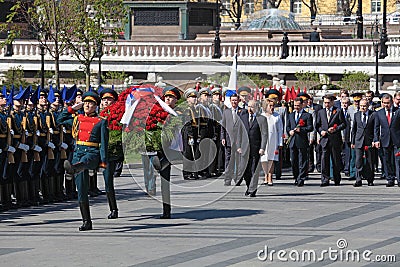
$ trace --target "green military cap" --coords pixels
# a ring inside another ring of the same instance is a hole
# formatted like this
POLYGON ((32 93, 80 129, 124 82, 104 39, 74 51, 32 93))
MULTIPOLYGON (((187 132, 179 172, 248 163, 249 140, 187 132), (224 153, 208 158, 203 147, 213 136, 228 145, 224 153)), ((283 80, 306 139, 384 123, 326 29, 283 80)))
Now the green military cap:
POLYGON ((269 89, 271 90, 267 90, 265 93, 265 97, 268 99, 275 99, 280 97, 280 92, 278 90, 274 89, 269 89))
POLYGON ((175 88, 177 87, 169 86, 168 86, 163 89, 163 94, 164 98, 166 96, 172 96, 176 98, 178 101, 181 97, 181 95, 179 89, 175 88))
POLYGON ((237 92, 238 92, 239 95, 244 95, 242 96, 246 95, 249 95, 251 93, 251 89, 250 88, 246 86, 243 86, 239 88, 237 92))
POLYGON ((100 95, 101 99, 109 98, 113 98, 116 102, 118 99, 118 93, 114 90, 110 88, 106 88, 102 90, 101 91, 100 95))
POLYGON ((99 95, 97 93, 90 91, 89 92, 85 92, 82 97, 83 98, 83 102, 90 102, 88 101, 96 103, 96 105, 100 105, 101 100, 99 95))
POLYGON ((303 99, 303 100, 307 100, 311 98, 310 95, 306 94, 308 93, 300 92, 301 93, 297 94, 297 97, 299 97, 303 99))
POLYGON ((184 96, 186 99, 190 97, 196 97, 197 99, 198 95, 198 92, 194 89, 191 88, 191 89, 186 90, 184 94, 184 96))

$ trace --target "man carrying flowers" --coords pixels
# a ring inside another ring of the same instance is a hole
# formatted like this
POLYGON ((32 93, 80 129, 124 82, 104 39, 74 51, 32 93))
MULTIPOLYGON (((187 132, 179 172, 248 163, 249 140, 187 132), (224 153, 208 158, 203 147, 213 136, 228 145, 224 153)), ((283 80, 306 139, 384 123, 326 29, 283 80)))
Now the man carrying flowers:
POLYGON ((107 119, 109 132, 108 153, 108 159, 107 166, 103 172, 105 184, 105 189, 111 214, 108 215, 108 219, 114 219, 118 218, 118 211, 114 186, 114 175, 117 162, 123 162, 124 158, 122 143, 122 125, 120 121, 124 112, 125 101, 118 101, 118 94, 113 90, 109 88, 104 88, 101 92, 100 96, 102 100, 102 105, 104 109, 101 111, 100 116, 107 119))
POLYGON ((313 119, 311 114, 307 112, 303 109, 303 100, 300 96, 294 99, 294 112, 290 113, 289 116, 286 128, 286 130, 289 134, 289 141, 288 146, 290 149, 290 156, 292 164, 292 168, 294 179, 294 184, 300 187, 304 186, 304 182, 308 174, 309 152, 309 148, 308 133, 313 131, 313 119))

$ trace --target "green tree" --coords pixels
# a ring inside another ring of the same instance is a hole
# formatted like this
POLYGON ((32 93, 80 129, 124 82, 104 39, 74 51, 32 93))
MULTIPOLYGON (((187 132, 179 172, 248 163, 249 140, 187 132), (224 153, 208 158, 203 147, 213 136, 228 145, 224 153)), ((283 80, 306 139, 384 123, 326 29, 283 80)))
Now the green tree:
POLYGON ((7 71, 5 75, 6 81, 2 84, 7 86, 7 88, 11 88, 12 85, 14 85, 15 89, 18 90, 20 85, 25 88, 26 87, 30 84, 24 79, 24 70, 22 66, 20 64, 19 66, 13 67, 12 67, 9 69, 7 71))
POLYGON ((344 89, 347 89, 351 93, 358 91, 364 91, 369 90, 369 81, 370 77, 369 76, 366 72, 360 71, 351 71, 349 72, 345 70, 342 79, 338 82, 340 86, 344 89))
POLYGON ((320 81, 319 74, 315 72, 306 71, 308 72, 301 71, 295 73, 295 77, 297 78, 296 87, 300 87, 302 90, 304 87, 308 90, 312 90, 316 85, 320 84, 320 81))
POLYGON ((86 88, 90 88, 90 66, 95 57, 102 53, 103 40, 109 40, 116 41, 122 29, 126 16, 126 11, 121 0, 69 0, 68 5, 74 15, 69 19, 71 24, 71 30, 66 32, 65 42, 67 43, 68 47, 83 66, 86 78, 86 88))
POLYGON ((258 88, 262 88, 264 85, 264 88, 269 88, 272 84, 268 79, 262 78, 260 74, 248 74, 247 76, 249 77, 258 88))
POLYGON ((111 83, 114 84, 118 84, 118 83, 122 84, 125 80, 126 77, 127 79, 127 75, 123 70, 122 72, 114 71, 108 71, 104 76, 103 80, 111 80, 111 83))

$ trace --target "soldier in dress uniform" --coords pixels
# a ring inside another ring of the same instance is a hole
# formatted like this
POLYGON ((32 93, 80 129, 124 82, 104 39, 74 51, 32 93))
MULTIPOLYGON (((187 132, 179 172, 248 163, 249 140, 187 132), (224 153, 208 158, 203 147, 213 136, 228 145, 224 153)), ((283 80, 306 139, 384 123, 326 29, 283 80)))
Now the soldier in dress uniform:
MULTIPOLYGON (((114 182, 114 175, 116 167, 117 162, 123 162, 124 158, 122 143, 122 131, 115 130, 115 133, 119 132, 118 136, 117 134, 110 135, 108 146, 108 159, 107 166, 103 173, 105 184, 105 189, 109 205, 110 212, 112 212, 108 215, 108 219, 114 219, 118 218, 118 211, 116 199, 115 195, 114 182)), ((118 99, 118 93, 111 89, 105 87, 101 92, 100 96, 102 100, 102 105, 104 109, 114 104, 118 99)))
POLYGON ((7 96, 0 91, 0 152, 0 201, 1 207, 0 205, 0 210, 3 211, 7 210, 11 208, 11 185, 9 176, 7 174, 6 169, 8 165, 8 156, 9 146, 7 142, 8 137, 11 141, 11 136, 8 125, 7 121, 9 116, 7 110, 7 102, 6 98, 7 96))
POLYGON ((203 88, 199 90, 199 98, 198 102, 199 102, 196 106, 196 110, 199 117, 199 121, 197 141, 197 148, 196 155, 201 155, 201 160, 198 167, 201 169, 199 173, 202 178, 211 178, 210 166, 207 166, 210 157, 215 155, 217 151, 213 151, 208 145, 208 149, 204 150, 202 155, 200 149, 200 145, 201 141, 205 139, 209 139, 208 141, 214 137, 214 131, 212 118, 212 114, 209 108, 209 104, 211 99, 211 90, 208 88, 203 88))
MULTIPOLYGON (((37 117, 37 126, 38 144, 41 148, 39 165, 40 187, 42 195, 42 203, 48 203, 54 201, 54 192, 49 185, 49 179, 55 179, 49 175, 50 167, 53 163, 54 158, 54 154, 53 149, 55 149, 55 145, 52 141, 52 135, 53 129, 51 129, 51 117, 48 111, 48 99, 47 101, 48 94, 48 90, 39 90, 38 94, 37 117)), ((52 180, 50 183, 54 183, 52 180)))
POLYGON ((198 179, 198 174, 196 164, 192 164, 194 160, 199 158, 199 155, 196 155, 197 148, 198 142, 197 143, 198 131, 198 116, 195 107, 197 103, 198 92, 194 89, 189 89, 184 93, 187 103, 187 108, 183 110, 183 127, 181 131, 182 135, 183 145, 183 157, 184 155, 183 164, 183 177, 185 180, 192 179, 198 179))
MULTIPOLYGON (((39 175, 35 175, 35 167, 39 165, 40 160, 40 156, 39 152, 43 151, 41 147, 37 145, 37 140, 38 136, 36 135, 37 127, 37 120, 35 106, 35 100, 30 96, 27 102, 25 113, 25 119, 26 125, 25 130, 27 135, 26 138, 26 143, 30 148, 27 155, 28 157, 28 165, 26 171, 28 171, 29 178, 28 183, 28 191, 29 201, 31 205, 37 205, 40 201, 40 197, 39 193, 40 189, 39 175)), ((36 173, 39 174, 38 170, 36 173)))
POLYGON ((65 150, 69 147, 67 144, 63 142, 63 137, 64 133, 61 125, 57 123, 58 116, 61 112, 62 102, 60 92, 56 90, 49 94, 48 98, 50 105, 49 111, 50 119, 50 130, 52 133, 52 141, 55 145, 54 154, 54 160, 49 162, 49 183, 50 191, 54 193, 54 197, 56 201, 60 201, 64 200, 65 196, 63 191, 64 187, 64 174, 63 161, 67 159, 65 150))
POLYGON ((221 142, 220 134, 221 130, 221 124, 223 108, 223 104, 221 102, 221 88, 215 88, 211 90, 212 96, 212 102, 209 107, 211 112, 212 123, 214 131, 213 140, 217 148, 217 153, 210 167, 211 176, 217 177, 221 175, 224 171, 224 156, 222 147, 221 142))
POLYGON ((242 108, 247 109, 247 105, 249 100, 252 99, 251 93, 251 89, 250 88, 246 86, 243 86, 239 88, 237 92, 240 97, 239 107, 242 108))
POLYGON ((88 190, 89 170, 97 169, 99 167, 106 168, 107 162, 108 136, 107 120, 100 118, 96 112, 97 108, 100 104, 101 100, 99 96, 93 92, 86 92, 83 96, 83 103, 70 107, 60 115, 59 120, 62 124, 70 124, 70 114, 75 114, 72 126, 72 134, 76 141, 76 145, 73 156, 72 162, 64 160, 64 168, 69 175, 74 176, 75 182, 78 189, 78 200, 83 221, 83 225, 78 230, 83 231, 92 230, 92 224, 89 207, 88 190), (84 114, 77 114, 83 104, 84 114))

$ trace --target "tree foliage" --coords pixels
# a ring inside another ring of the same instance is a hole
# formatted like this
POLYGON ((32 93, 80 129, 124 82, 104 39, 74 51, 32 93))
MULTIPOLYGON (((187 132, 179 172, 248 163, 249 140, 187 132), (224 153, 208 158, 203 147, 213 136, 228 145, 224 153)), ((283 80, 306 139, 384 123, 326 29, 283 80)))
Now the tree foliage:
POLYGON ((21 65, 14 67, 9 68, 5 74, 5 82, 2 83, 10 89, 13 84, 15 86, 15 90, 19 90, 19 86, 26 87, 27 87, 29 83, 24 79, 24 70, 22 66, 21 65))
POLYGON ((314 89, 316 85, 320 84, 320 78, 318 73, 314 72, 307 71, 307 72, 302 71, 294 73, 296 78, 297 78, 296 87, 300 87, 302 90, 304 87, 311 91, 313 87, 314 89))
POLYGON ((341 80, 340 82, 339 80, 339 85, 344 89, 346 89, 353 93, 354 92, 364 91, 369 90, 369 81, 370 77, 366 72, 360 71, 351 71, 349 72, 345 71, 341 80))

